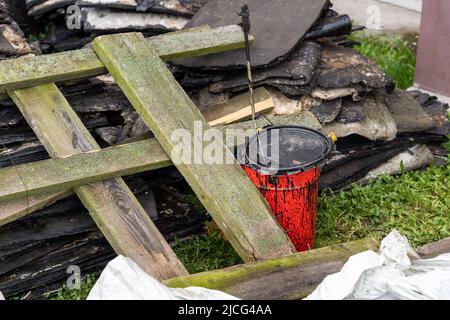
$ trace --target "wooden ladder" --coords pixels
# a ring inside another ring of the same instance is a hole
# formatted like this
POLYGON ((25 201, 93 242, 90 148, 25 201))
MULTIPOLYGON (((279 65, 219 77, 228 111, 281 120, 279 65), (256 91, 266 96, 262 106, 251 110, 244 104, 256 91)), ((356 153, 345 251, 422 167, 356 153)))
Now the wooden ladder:
MULTIPOLYGON (((238 164, 191 164, 170 158, 176 145, 171 140, 171 133, 181 128, 194 137, 194 123, 198 123, 205 129, 209 128, 204 118, 167 68, 164 62, 178 58, 197 56, 243 47, 243 35, 238 25, 215 29, 205 27, 177 32, 147 39, 139 33, 118 34, 99 37, 94 40, 93 48, 42 56, 21 58, 0 63, 0 95, 8 94, 16 104, 52 159, 0 170, 0 225, 11 222, 67 196, 74 192, 84 204, 102 232, 116 252, 131 258, 146 271, 160 280, 188 275, 186 270, 120 176, 168 166, 174 163, 244 261, 250 261, 285 256, 293 253, 295 249, 272 215, 267 204, 238 164), (107 73, 111 74, 141 117, 157 138, 102 150, 78 117, 55 84, 107 73)), ((221 141, 215 146, 231 156, 230 152, 221 141)))

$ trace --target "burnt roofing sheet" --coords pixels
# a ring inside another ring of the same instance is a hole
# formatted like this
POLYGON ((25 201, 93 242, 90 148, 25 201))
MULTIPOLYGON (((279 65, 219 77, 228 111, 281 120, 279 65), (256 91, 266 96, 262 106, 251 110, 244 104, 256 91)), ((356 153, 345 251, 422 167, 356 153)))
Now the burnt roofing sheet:
MULTIPOLYGON (((250 16, 252 25, 251 32, 255 39, 251 52, 253 66, 258 67, 268 66, 284 59, 292 52, 319 17, 322 11, 328 4, 328 0, 287 0, 283 1, 263 0, 210 0, 192 19, 184 28, 190 28, 205 25, 216 27, 240 23, 241 19, 237 14, 244 3, 248 3, 250 10, 250 16)), ((246 66, 244 49, 221 53, 199 58, 185 59, 178 63, 190 67, 213 69, 242 68, 246 66)))

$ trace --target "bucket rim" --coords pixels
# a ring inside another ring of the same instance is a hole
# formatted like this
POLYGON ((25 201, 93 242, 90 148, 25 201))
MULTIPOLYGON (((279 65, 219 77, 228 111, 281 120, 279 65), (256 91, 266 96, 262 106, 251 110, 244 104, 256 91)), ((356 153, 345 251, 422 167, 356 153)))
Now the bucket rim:
POLYGON ((278 125, 272 126, 265 127, 262 131, 258 132, 247 140, 246 143, 238 148, 237 155, 238 160, 245 159, 247 163, 243 163, 240 161, 241 165, 245 166, 261 174, 272 175, 272 176, 289 175, 308 171, 314 168, 322 166, 330 156, 335 148, 333 141, 325 134, 318 130, 303 126, 295 125, 278 125), (267 132, 276 129, 298 129, 312 133, 321 138, 326 142, 326 149, 321 156, 314 160, 306 163, 297 165, 289 168, 278 168, 277 172, 275 173, 262 167, 252 163, 249 163, 248 158, 248 153, 246 152, 248 144, 263 132, 267 132))

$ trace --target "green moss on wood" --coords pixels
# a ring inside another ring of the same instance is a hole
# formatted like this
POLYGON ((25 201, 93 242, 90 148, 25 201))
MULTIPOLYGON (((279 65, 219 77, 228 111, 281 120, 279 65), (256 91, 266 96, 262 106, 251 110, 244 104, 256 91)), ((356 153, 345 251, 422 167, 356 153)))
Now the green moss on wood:
MULTIPOLYGON (((186 94, 154 50, 144 39, 141 34, 132 33, 98 37, 93 41, 93 46, 100 58, 134 107, 154 134, 167 154, 171 155, 175 147, 172 137, 173 131, 183 129, 193 136, 194 124, 199 123, 205 128, 209 128, 200 112, 186 94)), ((244 261, 250 261, 267 257, 283 256, 293 252, 292 244, 274 218, 266 202, 238 164, 226 165, 190 164, 183 161, 174 161, 178 169, 221 228, 244 261)), ((224 155, 233 157, 228 149, 219 141, 215 141, 217 148, 222 149, 224 155)), ((192 145, 192 150, 197 149, 192 145)))
MULTIPOLYGON (((0 62, 0 93, 10 90, 19 89, 36 86, 48 83, 61 82, 95 76, 107 73, 106 69, 92 49, 85 49, 38 56, 28 56, 0 62)), ((240 27, 235 25, 214 29, 203 27, 166 34, 148 39, 148 42, 161 58, 166 61, 176 59, 203 55, 241 48, 244 44, 244 39, 240 27)))
POLYGON ((152 139, 144 141, 122 145, 98 151, 83 153, 64 158, 56 158, 12 167, 0 170, 0 202, 44 194, 58 191, 109 179, 161 168, 172 165, 169 158, 156 140, 152 139))
MULTIPOLYGON (((188 273, 132 192, 121 178, 116 178, 86 185, 75 187, 74 190, 105 237, 117 253, 130 257, 144 270, 159 280, 167 279, 176 275, 187 275, 188 273)), ((42 86, 8 92, 24 116, 28 123, 52 157, 66 157, 76 154, 100 150, 98 144, 70 106, 55 84, 48 84, 42 86)))
MULTIPOLYGON (((290 269, 294 268, 314 262, 315 263, 345 260, 352 255, 367 250, 378 250, 378 241, 371 238, 352 242, 299 253, 282 258, 268 260, 259 262, 240 265, 220 270, 208 272, 172 279, 165 281, 165 286, 183 288, 191 286, 198 286, 217 290, 228 291, 234 287, 243 284, 245 287, 245 281, 254 278, 264 282, 264 274, 280 272, 286 272, 290 269)), ((303 293, 296 293, 295 295, 303 295, 303 293)))

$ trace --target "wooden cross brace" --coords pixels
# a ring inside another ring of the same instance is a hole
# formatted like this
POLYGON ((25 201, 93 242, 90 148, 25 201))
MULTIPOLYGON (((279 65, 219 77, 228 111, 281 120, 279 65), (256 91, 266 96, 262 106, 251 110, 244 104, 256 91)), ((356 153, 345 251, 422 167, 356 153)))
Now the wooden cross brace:
MULTIPOLYGON (((6 92, 14 101, 50 155, 59 166, 53 168, 75 175, 84 174, 85 184, 66 185, 62 188, 47 189, 56 181, 54 176, 45 182, 45 177, 31 187, 31 197, 23 199, 24 193, 17 192, 16 200, 1 200, 0 205, 0 222, 9 222, 21 217, 32 209, 37 209, 54 202, 70 194, 69 186, 77 194, 115 251, 132 259, 145 270, 160 280, 187 275, 186 270, 137 200, 121 178, 111 178, 111 169, 96 155, 105 155, 54 83, 72 80, 110 72, 136 110, 155 135, 157 142, 144 142, 120 147, 112 151, 116 161, 127 161, 126 153, 130 153, 133 170, 148 170, 170 165, 169 157, 174 147, 170 137, 173 130, 184 129, 192 134, 195 121, 200 121, 205 129, 208 124, 167 68, 163 60, 207 54, 242 47, 244 38, 238 25, 211 30, 207 27, 168 34, 146 40, 139 32, 98 37, 93 42, 94 50, 88 49, 44 56, 21 58, 0 63, 0 92, 6 92), (49 194, 41 194, 38 190, 53 191, 49 194), (80 162, 88 165, 84 170, 79 166, 80 162)), ((238 165, 226 165, 188 164, 182 163, 176 165, 242 258, 246 261, 289 255, 294 252, 293 246, 272 215, 266 202, 238 165)), ((12 181, 20 191, 22 182, 12 181)), ((230 151, 223 145, 218 145, 225 153, 230 151)), ((123 175, 131 172, 122 170, 123 175)))

